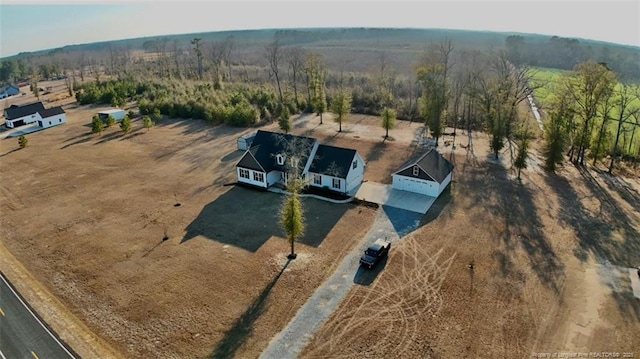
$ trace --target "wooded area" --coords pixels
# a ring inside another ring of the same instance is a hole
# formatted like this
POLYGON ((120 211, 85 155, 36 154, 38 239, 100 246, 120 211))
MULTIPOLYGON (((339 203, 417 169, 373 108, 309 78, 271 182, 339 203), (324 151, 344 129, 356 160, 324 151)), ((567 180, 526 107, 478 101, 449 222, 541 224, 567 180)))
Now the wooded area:
MULTIPOLYGON (((351 112, 378 115, 386 108, 394 110, 398 119, 424 122, 437 144, 446 127, 486 131, 491 137, 491 147, 496 157, 505 146, 522 145, 536 134, 517 107, 541 86, 555 94, 541 105, 550 123, 546 125, 547 167, 553 169, 564 157, 552 152, 566 150, 569 159, 584 165, 586 157, 596 160, 612 154, 635 163, 640 159, 640 142, 635 135, 638 125, 638 83, 640 79, 640 48, 566 38, 447 30, 387 29, 319 29, 315 30, 256 30, 170 36, 70 46, 48 51, 24 54, 2 60, 0 82, 35 82, 53 78, 66 78, 69 94, 74 93, 79 104, 103 103, 118 107, 135 100, 142 114, 197 119, 237 126, 251 126, 260 121, 271 121, 306 111, 320 113, 346 107, 348 97, 351 112), (533 81, 536 66, 570 70, 562 86, 533 81), (345 103, 337 107, 335 98, 345 103), (622 91, 615 87, 619 80, 622 91)), ((342 111, 337 120, 342 125, 342 111)))

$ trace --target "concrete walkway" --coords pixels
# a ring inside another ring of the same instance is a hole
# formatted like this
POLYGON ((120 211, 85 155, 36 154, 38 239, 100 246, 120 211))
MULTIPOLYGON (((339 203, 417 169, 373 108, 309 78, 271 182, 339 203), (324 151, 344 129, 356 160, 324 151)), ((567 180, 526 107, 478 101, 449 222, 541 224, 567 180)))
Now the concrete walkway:
MULTIPOLYGON (((360 240, 353 250, 345 256, 334 272, 324 283, 320 285, 309 299, 300 309, 284 329, 274 337, 259 358, 264 359, 279 359, 296 358, 307 343, 323 322, 333 311, 341 301, 361 273, 359 266, 359 259, 366 247, 378 238, 386 238, 392 242, 396 241, 408 232, 404 231, 399 234, 389 218, 385 209, 381 207, 377 213, 373 225, 364 238, 360 240)), ((414 230, 419 222, 415 222, 414 230)))
POLYGON ((392 186, 374 182, 363 182, 355 196, 358 199, 375 203, 386 206, 402 209, 413 212, 425 214, 437 198, 411 192, 393 189, 392 186))

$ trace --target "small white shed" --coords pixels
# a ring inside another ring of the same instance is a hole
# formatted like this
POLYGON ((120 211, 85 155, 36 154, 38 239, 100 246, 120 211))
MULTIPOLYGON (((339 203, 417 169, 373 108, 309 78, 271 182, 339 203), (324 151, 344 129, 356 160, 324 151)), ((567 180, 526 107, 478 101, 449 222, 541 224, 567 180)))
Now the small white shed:
POLYGON ((245 151, 249 149, 253 140, 256 135, 257 131, 252 133, 246 134, 242 136, 237 139, 237 149, 245 151))

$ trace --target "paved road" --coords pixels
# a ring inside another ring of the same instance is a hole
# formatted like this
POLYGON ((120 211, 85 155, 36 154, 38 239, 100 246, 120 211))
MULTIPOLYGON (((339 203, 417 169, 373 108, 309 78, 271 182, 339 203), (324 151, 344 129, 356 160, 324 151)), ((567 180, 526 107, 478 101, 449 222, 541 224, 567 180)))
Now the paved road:
POLYGON ((36 317, 32 311, 8 282, 2 273, 0 273, 0 358, 4 359, 23 358, 37 359, 52 358, 60 359, 69 358, 75 358, 71 351, 64 347, 51 331, 36 317))

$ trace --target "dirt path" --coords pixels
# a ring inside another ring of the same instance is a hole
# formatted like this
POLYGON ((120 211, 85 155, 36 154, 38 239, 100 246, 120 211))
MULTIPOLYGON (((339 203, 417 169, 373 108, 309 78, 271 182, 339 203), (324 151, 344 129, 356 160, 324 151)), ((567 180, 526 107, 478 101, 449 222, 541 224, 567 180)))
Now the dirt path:
POLYGON ((345 256, 334 272, 314 293, 300 309, 284 329, 273 338, 266 349, 262 353, 260 358, 265 359, 276 358, 280 359, 297 357, 301 350, 326 318, 331 314, 355 282, 368 283, 379 270, 365 271, 359 268, 359 258, 366 247, 378 238, 386 238, 394 242, 400 239, 403 232, 399 235, 384 209, 380 207, 372 226, 366 235, 349 254, 345 256))

